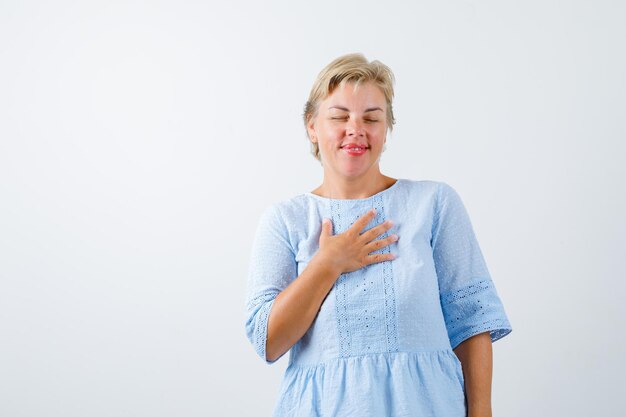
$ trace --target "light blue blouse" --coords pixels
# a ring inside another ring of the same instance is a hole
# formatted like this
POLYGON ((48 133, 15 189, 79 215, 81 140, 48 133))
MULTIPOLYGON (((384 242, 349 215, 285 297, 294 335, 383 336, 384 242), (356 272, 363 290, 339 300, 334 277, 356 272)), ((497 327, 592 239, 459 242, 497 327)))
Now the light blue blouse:
POLYGON ((291 281, 297 278, 317 251, 323 217, 332 219, 334 234, 342 233, 369 209, 376 208, 377 215, 364 230, 390 219, 395 225, 379 238, 395 233, 400 237, 398 241, 375 252, 396 254, 397 259, 373 264, 340 276, 327 296, 307 333, 292 347, 273 416, 360 416, 447 416, 466 416, 465 389, 461 364, 453 350, 463 341, 479 333, 489 332, 493 342, 511 333, 512 329, 489 273, 462 200, 451 186, 441 181, 399 179, 394 185, 368 198, 347 200, 324 198, 308 192, 270 206, 262 215, 254 240, 248 278, 246 334, 259 356, 269 364, 275 363, 266 359, 267 321, 274 299, 291 281))

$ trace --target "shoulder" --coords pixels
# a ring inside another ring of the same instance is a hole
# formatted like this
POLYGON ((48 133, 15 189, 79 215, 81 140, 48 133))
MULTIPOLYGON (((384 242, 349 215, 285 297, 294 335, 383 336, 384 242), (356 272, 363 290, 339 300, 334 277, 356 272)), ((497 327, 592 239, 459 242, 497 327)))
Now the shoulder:
POLYGON ((445 181, 429 179, 419 180, 415 180, 403 179, 398 194, 408 204, 426 204, 431 207, 435 215, 448 206, 457 206, 463 204, 460 195, 454 187, 445 181))
POLYGON ((438 181, 437 201, 437 205, 438 209, 449 206, 463 206, 463 202, 459 193, 453 186, 443 181, 438 181))
POLYGON ((424 179, 426 180, 413 180, 405 179, 401 181, 403 181, 407 187, 414 190, 418 190, 429 191, 437 193, 456 193, 455 189, 448 183, 440 180, 424 179))
POLYGON ((305 195, 301 194, 290 198, 283 199, 273 203, 266 207, 264 215, 277 217, 286 223, 292 223, 297 222, 301 218, 303 213, 307 210, 309 203, 305 195))
POLYGON ((406 179, 400 179, 401 183, 397 194, 404 197, 407 200, 416 200, 416 202, 424 203, 427 202, 436 207, 437 205, 442 193, 447 193, 450 187, 446 182, 429 179, 416 180, 406 179))
POLYGON ((261 214, 259 223, 261 227, 265 226, 269 226, 275 229, 279 229, 287 234, 304 226, 308 217, 308 213, 310 210, 310 204, 305 195, 299 195, 294 197, 284 199, 267 205, 261 214))
POLYGON ((306 235, 315 212, 314 207, 311 207, 312 202, 308 199, 306 195, 299 195, 294 197, 281 200, 268 205, 263 211, 259 221, 258 228, 259 234, 265 235, 269 234, 277 238, 290 248, 294 254, 296 254, 299 243, 306 235))
POLYGON ((420 180, 404 179, 400 179, 402 187, 413 192, 418 191, 424 192, 425 191, 436 191, 441 183, 442 182, 434 180, 426 179, 420 180))

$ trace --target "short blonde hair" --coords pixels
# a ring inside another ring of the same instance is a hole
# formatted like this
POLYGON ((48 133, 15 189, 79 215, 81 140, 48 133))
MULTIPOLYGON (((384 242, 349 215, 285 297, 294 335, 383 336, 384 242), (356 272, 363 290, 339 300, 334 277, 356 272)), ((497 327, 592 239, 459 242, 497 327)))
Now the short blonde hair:
POLYGON ((320 102, 327 98, 338 87, 342 87, 349 82, 353 83, 356 89, 361 82, 373 81, 383 92, 386 100, 387 108, 386 116, 387 126, 391 132, 395 123, 392 105, 394 94, 393 86, 395 79, 390 68, 377 60, 369 62, 362 53, 353 53, 338 57, 326 66, 318 75, 314 83, 304 108, 303 117, 308 140, 311 144, 311 152, 315 158, 321 161, 318 144, 310 141, 307 127, 310 120, 316 117, 320 102))

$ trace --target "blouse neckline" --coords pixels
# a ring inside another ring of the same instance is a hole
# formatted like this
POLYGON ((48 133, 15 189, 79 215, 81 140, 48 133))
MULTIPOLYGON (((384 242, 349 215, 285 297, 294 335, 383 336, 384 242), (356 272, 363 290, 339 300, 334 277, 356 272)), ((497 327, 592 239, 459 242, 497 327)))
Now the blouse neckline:
POLYGON ((322 201, 343 202, 365 202, 384 195, 390 193, 399 186, 400 182, 405 180, 398 178, 391 186, 371 196, 365 198, 357 199, 341 199, 325 197, 321 196, 308 192, 304 193, 306 196, 317 199, 322 201))

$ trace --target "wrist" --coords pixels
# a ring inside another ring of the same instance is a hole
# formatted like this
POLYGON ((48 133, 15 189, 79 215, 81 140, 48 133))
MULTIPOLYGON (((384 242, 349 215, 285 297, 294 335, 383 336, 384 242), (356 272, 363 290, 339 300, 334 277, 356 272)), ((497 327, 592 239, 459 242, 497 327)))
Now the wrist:
POLYGON ((487 407, 475 408, 470 407, 468 413, 468 417, 492 417, 492 412, 491 407, 487 407))
POLYGON ((310 262, 311 263, 315 264, 318 268, 322 269, 325 274, 331 276, 335 280, 340 276, 343 271, 341 269, 334 261, 333 256, 326 253, 320 250, 313 257, 310 262))

